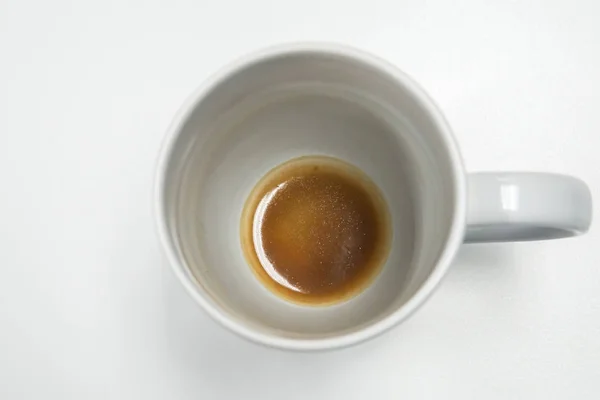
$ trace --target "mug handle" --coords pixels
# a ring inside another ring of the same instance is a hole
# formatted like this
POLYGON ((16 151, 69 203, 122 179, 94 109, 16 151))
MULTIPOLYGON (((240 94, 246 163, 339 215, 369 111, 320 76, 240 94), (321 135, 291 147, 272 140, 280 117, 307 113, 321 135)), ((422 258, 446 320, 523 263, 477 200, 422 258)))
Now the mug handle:
POLYGON ((592 202, 589 188, 583 181, 570 176, 548 173, 498 172, 468 174, 468 198, 467 227, 464 240, 467 243, 490 242, 525 241, 553 239, 575 236, 585 233, 590 227, 592 216, 592 202))

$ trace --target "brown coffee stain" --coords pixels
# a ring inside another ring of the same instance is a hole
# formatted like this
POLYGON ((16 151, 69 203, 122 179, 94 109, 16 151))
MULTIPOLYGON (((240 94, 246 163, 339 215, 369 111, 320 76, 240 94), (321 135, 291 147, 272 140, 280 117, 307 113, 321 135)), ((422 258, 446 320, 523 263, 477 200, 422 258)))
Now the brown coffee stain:
POLYGON ((308 305, 326 305, 346 300, 361 292, 376 276, 388 255, 391 236, 391 231, 387 206, 378 188, 361 170, 336 158, 324 156, 306 156, 291 160, 269 171, 254 188, 243 209, 241 224, 241 241, 244 254, 254 273, 266 287, 280 297, 293 302, 308 305))

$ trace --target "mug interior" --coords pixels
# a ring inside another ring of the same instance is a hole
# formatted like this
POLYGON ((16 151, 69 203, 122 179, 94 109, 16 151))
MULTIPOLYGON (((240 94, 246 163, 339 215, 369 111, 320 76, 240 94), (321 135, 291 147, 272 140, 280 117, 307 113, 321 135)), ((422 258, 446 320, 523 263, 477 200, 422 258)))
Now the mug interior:
POLYGON ((459 157, 446 124, 430 101, 408 78, 385 63, 346 51, 308 48, 273 52, 256 56, 232 67, 199 91, 173 124, 170 141, 160 172, 160 217, 165 223, 167 245, 175 259, 175 268, 193 294, 217 319, 248 337, 272 344, 277 340, 305 341, 310 342, 345 336, 370 329, 375 334, 376 327, 403 309, 407 315, 412 301, 440 267, 439 259, 447 249, 451 236, 462 233, 460 193, 463 189, 459 157), (381 190, 390 210, 393 234, 390 254, 378 277, 360 294, 344 303, 322 307, 302 306, 285 301, 267 290, 252 273, 244 258, 240 241, 240 218, 245 201, 258 180, 274 167, 294 157, 318 154, 337 157, 362 169, 381 190))

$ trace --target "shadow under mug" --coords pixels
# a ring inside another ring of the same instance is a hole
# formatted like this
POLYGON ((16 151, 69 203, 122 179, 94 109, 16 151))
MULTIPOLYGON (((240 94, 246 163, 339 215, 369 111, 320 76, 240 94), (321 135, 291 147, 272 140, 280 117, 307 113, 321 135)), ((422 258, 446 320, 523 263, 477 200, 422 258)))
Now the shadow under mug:
POLYGON ((402 321, 423 304, 437 287, 463 242, 523 241, 561 238, 585 233, 591 222, 591 195, 585 183, 573 177, 546 173, 493 172, 466 174, 453 133, 438 107, 416 83, 393 65, 361 51, 343 46, 322 44, 294 44, 267 49, 238 60, 207 81, 185 102, 169 129, 159 158, 155 190, 156 215, 159 235, 172 268, 190 295, 217 321, 243 337, 265 345, 292 350, 316 350, 342 347, 372 338, 402 321), (244 202, 257 181, 270 169, 294 157, 315 154, 329 155, 348 161, 363 170, 379 186, 389 206, 393 232, 391 252, 377 279, 359 295, 341 304, 320 307, 298 306, 275 296, 257 280, 243 258, 238 227, 244 202))

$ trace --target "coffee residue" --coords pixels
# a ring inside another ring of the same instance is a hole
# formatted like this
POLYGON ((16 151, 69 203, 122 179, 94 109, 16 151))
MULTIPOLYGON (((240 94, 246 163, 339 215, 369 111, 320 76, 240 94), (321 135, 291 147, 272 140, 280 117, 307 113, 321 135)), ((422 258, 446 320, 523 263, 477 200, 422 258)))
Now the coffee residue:
POLYGON ((390 238, 389 218, 386 204, 374 183, 359 169, 336 158, 321 156, 312 156, 293 159, 275 168, 265 175, 252 192, 244 208, 241 229, 243 251, 252 269, 265 286, 284 299, 303 304, 319 305, 335 303, 352 297, 366 287, 378 273, 388 254, 390 238))

